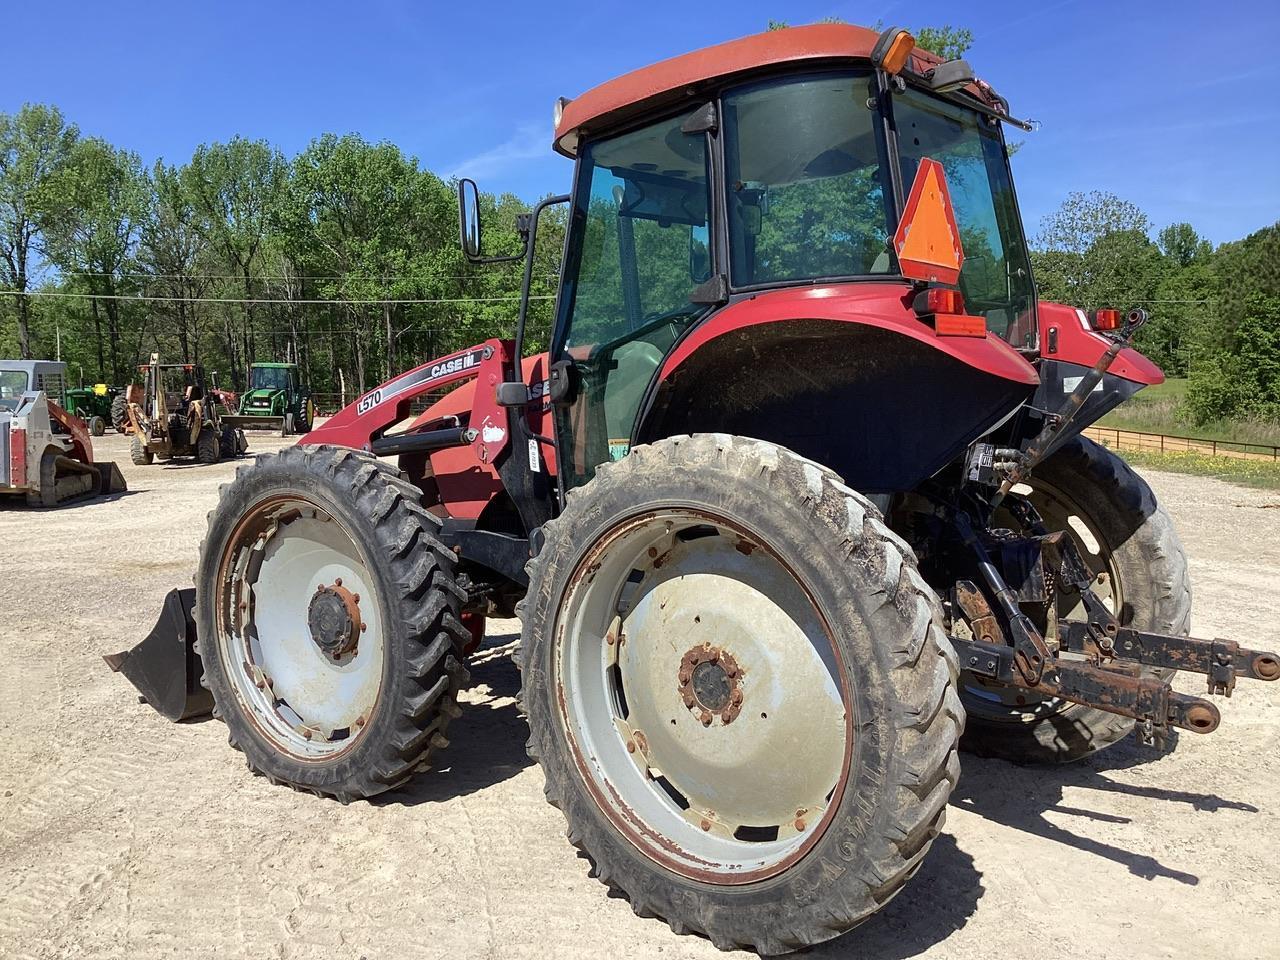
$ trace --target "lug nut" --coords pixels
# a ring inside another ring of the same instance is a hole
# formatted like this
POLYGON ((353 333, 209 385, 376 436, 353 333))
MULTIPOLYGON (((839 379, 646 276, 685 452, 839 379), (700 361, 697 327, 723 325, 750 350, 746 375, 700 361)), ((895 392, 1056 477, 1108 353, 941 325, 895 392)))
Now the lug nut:
POLYGON ((705 819, 701 819, 700 826, 703 831, 709 831, 711 824, 710 820, 705 819))
POLYGON ((797 818, 794 822, 795 829, 799 832, 803 832, 806 828, 806 822, 801 818, 797 818))

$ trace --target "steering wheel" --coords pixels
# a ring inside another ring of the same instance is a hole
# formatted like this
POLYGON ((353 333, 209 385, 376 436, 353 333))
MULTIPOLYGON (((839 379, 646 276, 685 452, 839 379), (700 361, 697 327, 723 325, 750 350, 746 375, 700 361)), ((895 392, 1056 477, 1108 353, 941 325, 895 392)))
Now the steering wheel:
POLYGON ((689 310, 692 305, 684 305, 667 311, 647 315, 640 326, 622 335, 597 346, 592 356, 597 356, 613 351, 619 347, 642 338, 666 325, 674 327, 673 333, 678 336, 680 325, 676 322, 682 317, 689 316, 696 311, 689 310))

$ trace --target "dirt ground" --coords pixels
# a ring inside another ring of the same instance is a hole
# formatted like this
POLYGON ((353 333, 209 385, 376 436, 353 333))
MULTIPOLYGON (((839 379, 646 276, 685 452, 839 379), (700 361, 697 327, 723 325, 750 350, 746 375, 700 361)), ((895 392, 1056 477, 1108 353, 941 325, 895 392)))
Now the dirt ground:
MULTIPOLYGON (((720 957, 705 940, 674 937, 664 923, 636 918, 625 901, 609 897, 565 839, 562 817, 542 799, 542 774, 524 755, 526 728, 513 703, 519 678, 509 656, 515 623, 496 623, 472 670, 474 682, 437 768, 375 803, 338 804, 275 787, 250 775, 217 722, 173 725, 138 703, 131 686, 105 668, 100 656, 131 646, 149 630, 167 589, 189 583, 206 514, 233 465, 132 467, 123 437, 98 441, 99 455, 120 461, 131 491, 118 499, 43 512, 0 509, 0 957, 382 958, 437 957, 720 957)), ((919 875, 886 910, 858 930, 809 954, 816 958, 1055 958, 1277 957, 1280 908, 1280 685, 1245 684, 1222 706, 1225 722, 1212 737, 1185 735, 1164 755, 1129 742, 1078 766, 1045 770, 967 758, 946 826, 919 875)), ((1154 474, 1149 479, 1177 521, 1189 553, 1196 594, 1195 633, 1280 647, 1280 496, 1195 477, 1154 474)), ((252 449, 274 449, 282 441, 259 435, 252 449)))

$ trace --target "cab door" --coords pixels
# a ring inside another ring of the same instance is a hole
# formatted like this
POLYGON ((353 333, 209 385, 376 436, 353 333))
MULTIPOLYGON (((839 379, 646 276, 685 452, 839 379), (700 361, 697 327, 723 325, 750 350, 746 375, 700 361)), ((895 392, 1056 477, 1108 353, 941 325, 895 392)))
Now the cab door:
POLYGON ((556 420, 563 483, 567 489, 590 480, 597 465, 627 454, 635 421, 649 384, 678 336, 713 307, 700 299, 697 289, 711 278, 711 202, 709 133, 700 119, 706 109, 675 116, 614 137, 586 145, 581 151, 573 202, 554 357, 572 360, 579 388, 571 404, 557 407, 556 420))

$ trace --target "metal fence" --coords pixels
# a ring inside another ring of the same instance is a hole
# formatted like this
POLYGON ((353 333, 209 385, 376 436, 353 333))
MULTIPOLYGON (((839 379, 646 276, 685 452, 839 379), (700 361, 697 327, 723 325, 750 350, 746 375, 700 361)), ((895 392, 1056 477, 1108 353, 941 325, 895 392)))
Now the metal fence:
POLYGON ((1083 430, 1084 435, 1113 449, 1122 450, 1150 451, 1165 453, 1197 453, 1243 459, 1280 461, 1280 446, 1149 433, 1107 427, 1093 426, 1083 430))

